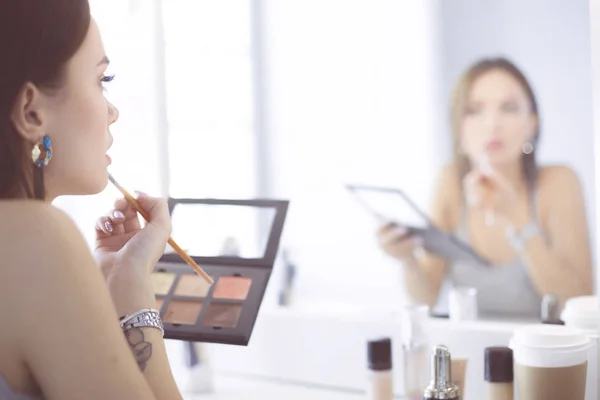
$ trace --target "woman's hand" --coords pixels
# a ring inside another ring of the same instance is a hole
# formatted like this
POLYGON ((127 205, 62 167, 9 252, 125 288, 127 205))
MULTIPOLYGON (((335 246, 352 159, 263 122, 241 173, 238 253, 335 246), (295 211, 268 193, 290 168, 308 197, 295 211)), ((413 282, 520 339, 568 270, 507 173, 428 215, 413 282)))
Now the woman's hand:
POLYGON ((171 222, 167 204, 165 200, 151 197, 140 193, 137 199, 140 205, 149 215, 149 220, 142 230, 135 208, 124 199, 120 199, 115 202, 113 210, 106 216, 99 218, 96 224, 96 242, 95 257, 105 277, 110 292, 120 316, 144 308, 155 308, 154 295, 150 280, 150 274, 164 251, 168 238, 171 233, 171 222))
POLYGON ((510 210, 516 199, 516 192, 512 184, 506 178, 492 170, 483 172, 477 169, 474 169, 465 176, 463 183, 464 191, 468 207, 483 210, 486 214, 486 218, 502 217, 506 217, 510 214, 510 210))
POLYGON ((412 257, 416 248, 420 246, 421 238, 411 236, 407 229, 394 223, 387 223, 378 230, 377 235, 381 246, 386 253, 391 256, 402 261, 406 260, 412 257))

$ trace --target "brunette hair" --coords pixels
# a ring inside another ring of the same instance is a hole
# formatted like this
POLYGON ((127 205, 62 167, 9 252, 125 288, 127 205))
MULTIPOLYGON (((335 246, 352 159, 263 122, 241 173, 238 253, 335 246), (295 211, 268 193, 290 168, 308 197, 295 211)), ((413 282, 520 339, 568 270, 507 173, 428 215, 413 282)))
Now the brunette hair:
POLYGON ((530 112, 534 114, 538 119, 538 124, 534 135, 531 141, 534 149, 530 154, 523 154, 522 159, 523 172, 528 186, 531 190, 535 185, 537 180, 537 169, 535 148, 538 141, 540 133, 539 112, 538 104, 534 93, 532 87, 522 71, 513 63, 507 59, 501 57, 499 58, 483 59, 472 65, 461 77, 454 89, 451 107, 451 124, 453 136, 454 154, 454 159, 460 179, 462 180, 471 167, 468 159, 460 150, 459 144, 461 123, 466 113, 468 102, 470 92, 475 81, 480 77, 486 73, 493 70, 500 70, 507 73, 517 80, 525 92, 530 103, 530 112))
POLYGON ((58 88, 62 85, 65 65, 73 56, 81 46, 87 34, 91 20, 88 0, 3 0, 0 15, 0 53, 2 57, 0 64, 0 198, 28 198, 45 199, 43 168, 35 167, 31 159, 31 151, 34 145, 26 141, 17 131, 11 120, 11 113, 18 95, 26 83, 30 82, 40 88, 58 88))

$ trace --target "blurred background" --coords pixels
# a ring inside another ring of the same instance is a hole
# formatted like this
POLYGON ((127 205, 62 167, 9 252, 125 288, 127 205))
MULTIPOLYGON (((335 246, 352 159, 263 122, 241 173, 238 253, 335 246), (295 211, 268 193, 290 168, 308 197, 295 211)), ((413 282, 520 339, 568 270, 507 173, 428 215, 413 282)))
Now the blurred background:
MULTIPOLYGON (((308 311, 330 307, 335 315, 343 315, 342 309, 389 309, 406 302, 399 267, 383 254, 376 241, 376 223, 349 195, 343 185, 354 183, 400 187, 423 209, 428 209, 437 172, 452 156, 449 110, 450 93, 459 76, 470 64, 483 57, 505 56, 515 62, 530 80, 541 107, 542 133, 538 153, 540 164, 569 164, 582 180, 589 222, 595 219, 595 184, 588 1, 580 0, 506 0, 500 1, 446 0, 91 0, 94 15, 99 24, 115 78, 106 95, 120 110, 120 120, 113 126, 112 173, 125 187, 157 195, 179 197, 248 198, 261 197, 289 199, 291 204, 281 245, 298 269, 290 308, 308 311)), ((61 198, 55 202, 74 217, 92 246, 95 219, 110 209, 119 192, 109 186, 102 194, 83 199, 61 198)), ((270 309, 278 310, 277 294, 283 278, 280 259, 272 277, 257 326, 270 309)), ((215 365, 238 364, 233 350, 215 356, 215 365)))

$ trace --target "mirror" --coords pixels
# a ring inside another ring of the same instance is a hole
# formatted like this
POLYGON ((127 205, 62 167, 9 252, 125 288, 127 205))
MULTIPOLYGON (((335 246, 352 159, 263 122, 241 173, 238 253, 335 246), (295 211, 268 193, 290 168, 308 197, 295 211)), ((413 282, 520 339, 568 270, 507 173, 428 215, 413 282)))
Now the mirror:
MULTIPOLYGON (((268 51, 261 61, 269 66, 267 103, 269 135, 277 140, 268 164, 278 166, 269 175, 272 193, 290 198, 292 203, 286 243, 293 248, 302 273, 298 280, 298 302, 330 303, 351 302, 358 287, 373 307, 389 307, 411 299, 431 303, 441 313, 448 310, 448 295, 451 285, 478 287, 482 318, 539 318, 542 294, 553 294, 562 299, 593 290, 595 194, 588 2, 581 0, 567 3, 535 1, 481 2, 471 0, 435 2, 407 2, 383 8, 344 4, 344 17, 334 22, 326 18, 340 3, 319 4, 308 30, 288 16, 300 11, 289 5, 271 12, 283 18, 263 28, 268 51), (442 215, 451 214, 444 227, 468 241, 476 251, 495 262, 492 269, 483 270, 475 266, 429 261, 430 271, 443 269, 442 280, 436 271, 430 279, 436 289, 431 293, 414 290, 417 280, 406 276, 399 260, 384 253, 375 236, 379 223, 346 192, 345 184, 362 184, 399 188, 439 223, 442 215), (482 163, 478 153, 487 153, 487 166, 503 178, 514 191, 504 199, 507 224, 481 211, 463 213, 463 182, 471 167, 446 176, 446 189, 436 192, 442 168, 456 157, 482 163), (456 108, 459 143, 452 142, 452 93, 463 75, 484 59, 461 86, 465 92, 456 108), (524 179, 519 165, 522 159, 532 159, 536 155, 524 179), (527 86, 531 87, 537 107, 536 113, 527 86), (442 210, 432 214, 435 201, 442 210), (344 276, 344 289, 338 283, 339 276, 344 276)), ((310 13, 311 5, 303 5, 301 12, 310 13)))
MULTIPOLYGON (((587 0, 568 4, 533 2, 498 2, 454 1, 442 3, 441 79, 446 108, 461 107, 451 116, 447 138, 457 133, 458 139, 450 142, 451 158, 461 163, 459 173, 464 184, 478 162, 481 145, 487 146, 487 166, 481 165, 480 170, 492 168, 514 189, 521 185, 529 195, 516 195, 506 210, 507 224, 487 220, 490 216, 467 205, 467 212, 448 224, 459 236, 468 240, 476 250, 496 264, 497 270, 489 271, 467 265, 453 264, 449 274, 450 285, 478 287, 480 304, 484 315, 521 315, 538 318, 541 294, 554 294, 563 300, 571 296, 589 294, 595 274, 592 270, 594 255, 592 250, 595 237, 595 191, 589 15, 587 0), (521 180, 509 171, 519 164, 507 161, 512 139, 522 153, 519 158, 526 166, 521 180), (505 224, 522 230, 520 238, 513 241, 505 224), (453 100, 452 90, 464 92, 453 100), (516 92, 509 89, 511 79, 515 85, 516 92), (517 109, 530 110, 528 117, 517 109), (565 174, 576 178, 562 180, 565 174), (508 80, 501 84, 503 74, 508 80), (572 279, 574 274, 579 274, 579 279, 572 279), (505 302, 501 298, 514 300, 505 302)), ((463 196, 468 198, 468 188, 463 188, 463 196)), ((451 194, 451 189, 442 189, 442 194, 451 194)))
MULTIPOLYGON (((290 252, 299 272, 294 280, 295 305, 391 309, 413 299, 430 301, 440 313, 447 311, 448 292, 453 283, 478 287, 484 316, 497 319, 518 307, 513 303, 493 300, 527 293, 527 316, 537 318, 543 292, 563 297, 589 291, 595 257, 595 182, 593 145, 589 10, 587 0, 547 2, 543 0, 488 2, 472 0, 381 2, 314 1, 258 4, 242 0, 224 5, 215 1, 177 0, 145 4, 137 1, 116 9, 131 19, 117 31, 112 22, 103 24, 103 32, 121 78, 109 92, 122 107, 121 135, 123 148, 115 147, 114 170, 125 171, 125 163, 138 166, 131 178, 119 171, 119 181, 158 177, 170 196, 248 198, 255 196, 291 199, 282 247, 290 252), (345 190, 348 183, 398 188, 436 223, 433 201, 456 199, 447 228, 496 264, 490 271, 462 265, 446 265, 435 293, 411 293, 402 262, 383 251, 376 234, 380 223, 345 190), (538 225, 516 236, 486 211, 461 216, 462 174, 442 195, 435 195, 442 169, 455 158, 469 156, 484 166, 477 154, 489 146, 491 167, 508 173, 503 162, 521 152, 533 150, 539 175, 531 190, 523 190, 525 181, 506 177, 517 193, 504 202, 517 230, 527 227, 533 218, 538 225), (469 140, 454 144, 451 120, 452 92, 463 74, 478 61, 501 58, 518 69, 531 87, 538 107, 537 117, 531 113, 532 99, 514 74, 496 74, 471 97, 477 78, 469 79, 459 122, 469 140), (156 41, 142 17, 161 19, 165 48, 156 52, 138 44, 156 41), (146 172, 144 161, 131 162, 130 154, 140 157, 159 152, 168 169, 146 172), (546 282, 544 269, 558 271, 559 282, 546 282), (153 79, 159 83, 151 94, 139 96, 153 79), (533 274, 521 258, 536 258, 533 274), (488 124, 501 126, 497 141, 488 124), (570 269, 587 278, 574 282, 570 269), (137 31, 125 42, 118 34, 137 31), (519 255, 522 243, 531 254, 519 255), (159 134, 168 125, 168 140, 159 134), (160 116, 156 124, 147 114, 160 116), (539 141, 532 137, 539 126, 539 141), (149 57, 157 61, 147 68, 149 57)), ((114 21, 112 9, 104 21, 114 21)), ((273 302, 279 289, 273 284, 273 302)))
POLYGON ((224 256, 248 259, 261 259, 265 257, 270 232, 275 218, 276 210, 270 207, 262 207, 243 205, 221 204, 175 204, 171 215, 172 221, 172 236, 176 237, 181 247, 186 249, 189 255, 197 257, 219 257, 224 256), (261 223, 265 224, 269 229, 261 229, 261 223))

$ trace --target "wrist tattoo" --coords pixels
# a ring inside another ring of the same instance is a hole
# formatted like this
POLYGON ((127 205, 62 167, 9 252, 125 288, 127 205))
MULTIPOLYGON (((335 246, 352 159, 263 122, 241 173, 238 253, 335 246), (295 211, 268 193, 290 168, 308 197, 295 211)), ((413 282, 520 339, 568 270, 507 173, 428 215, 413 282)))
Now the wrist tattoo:
POLYGON ((145 371, 146 365, 152 354, 152 343, 145 341, 145 337, 143 331, 139 328, 132 328, 124 331, 126 339, 130 346, 133 352, 135 358, 141 371, 145 371))

